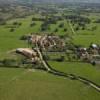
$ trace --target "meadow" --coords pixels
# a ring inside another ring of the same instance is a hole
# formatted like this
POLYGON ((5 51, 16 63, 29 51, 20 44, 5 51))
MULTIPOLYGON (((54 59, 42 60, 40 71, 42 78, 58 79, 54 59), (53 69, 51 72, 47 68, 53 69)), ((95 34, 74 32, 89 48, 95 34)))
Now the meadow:
POLYGON ((33 70, 24 69, 8 68, 2 68, 4 67, 0 68, 0 99, 3 100, 35 100, 33 99, 38 100, 63 100, 61 99, 66 100, 66 99, 75 100, 81 100, 79 99, 86 100, 99 100, 100 97, 99 92, 98 92, 90 87, 85 85, 86 84, 79 83, 81 82, 74 81, 67 79, 62 78, 55 76, 54 76, 43 71, 33 70))

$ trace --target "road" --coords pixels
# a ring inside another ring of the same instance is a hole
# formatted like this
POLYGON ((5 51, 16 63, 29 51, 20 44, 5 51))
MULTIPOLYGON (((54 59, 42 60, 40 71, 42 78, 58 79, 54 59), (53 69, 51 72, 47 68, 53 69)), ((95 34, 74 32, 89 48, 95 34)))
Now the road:
POLYGON ((100 86, 93 82, 87 79, 80 76, 77 76, 73 74, 69 74, 62 72, 58 71, 54 69, 47 63, 43 57, 43 56, 42 52, 38 46, 37 44, 37 51, 39 55, 41 61, 48 72, 54 75, 62 77, 71 79, 72 80, 77 80, 81 82, 90 86, 99 92, 100 92, 100 86))

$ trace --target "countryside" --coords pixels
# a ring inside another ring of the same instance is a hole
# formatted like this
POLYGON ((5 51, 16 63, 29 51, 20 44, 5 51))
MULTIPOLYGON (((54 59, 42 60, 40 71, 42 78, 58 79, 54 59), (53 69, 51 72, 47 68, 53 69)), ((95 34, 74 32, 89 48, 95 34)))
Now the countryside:
POLYGON ((73 1, 75 0, 61 0, 63 1, 57 0, 53 1, 45 0, 0 0, 0 100, 100 100, 100 1, 98 0, 93 1, 91 0, 83 1, 79 0, 73 1))

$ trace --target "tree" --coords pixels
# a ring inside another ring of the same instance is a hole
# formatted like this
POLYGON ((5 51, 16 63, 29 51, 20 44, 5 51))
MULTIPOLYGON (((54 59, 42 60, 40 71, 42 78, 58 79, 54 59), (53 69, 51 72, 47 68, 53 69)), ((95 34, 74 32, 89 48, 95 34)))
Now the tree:
POLYGON ((82 27, 82 30, 85 30, 85 27, 82 27))
POLYGON ((46 29, 46 27, 41 27, 41 31, 45 31, 46 29))
POLYGON ((20 26, 23 24, 21 22, 17 24, 20 26))
POLYGON ((31 27, 35 26, 37 24, 35 23, 31 23, 30 26, 31 27))
POLYGON ((64 28, 64 32, 68 31, 67 30, 67 28, 64 28))
POLYGON ((18 22, 13 22, 13 25, 18 25, 18 22))
POLYGON ((54 32, 58 32, 58 31, 57 27, 54 31, 54 32))
POLYGON ((34 17, 33 16, 32 21, 34 21, 34 17))
POLYGON ((75 29, 77 32, 79 30, 79 26, 78 25, 75 29))
POLYGON ((65 56, 61 56, 60 58, 56 59, 58 62, 62 62, 65 61, 65 56))
POLYGON ((63 28, 64 27, 64 23, 60 23, 62 24, 59 24, 59 28, 63 28))
POLYGON ((10 32, 14 32, 15 30, 16 29, 12 28, 11 27, 10 32))

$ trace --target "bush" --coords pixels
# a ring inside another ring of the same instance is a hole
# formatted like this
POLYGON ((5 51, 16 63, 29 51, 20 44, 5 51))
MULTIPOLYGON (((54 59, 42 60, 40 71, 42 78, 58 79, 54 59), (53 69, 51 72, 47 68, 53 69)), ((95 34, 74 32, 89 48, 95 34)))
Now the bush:
POLYGON ((10 59, 4 59, 2 62, 5 67, 15 67, 16 66, 17 68, 17 64, 16 60, 10 59))
POLYGON ((56 59, 56 61, 61 62, 65 61, 65 56, 61 56, 60 58, 56 59))
POLYGON ((96 65, 95 61, 94 60, 93 62, 90 63, 94 66, 96 65))
POLYGON ((16 30, 13 28, 9 30, 11 31, 9 32, 14 32, 16 30))
POLYGON ((27 40, 28 39, 27 36, 23 35, 20 39, 21 40, 27 40))
POLYGON ((65 32, 68 30, 65 28, 64 31, 65 32))
POLYGON ((17 22, 13 22, 13 25, 18 25, 18 23, 17 22))
POLYGON ((78 31, 79 29, 79 27, 76 27, 75 30, 78 31))
POLYGON ((59 28, 63 28, 64 27, 64 23, 60 23, 62 24, 59 24, 59 28))
POLYGON ((41 27, 41 31, 46 31, 47 29, 47 27, 41 27))
POLYGON ((54 31, 54 32, 58 32, 58 31, 57 27, 54 31))
POLYGON ((23 25, 21 24, 23 23, 18 23, 19 26, 23 25))
POLYGON ((37 24, 35 23, 31 23, 30 26, 31 27, 35 26, 37 24))

